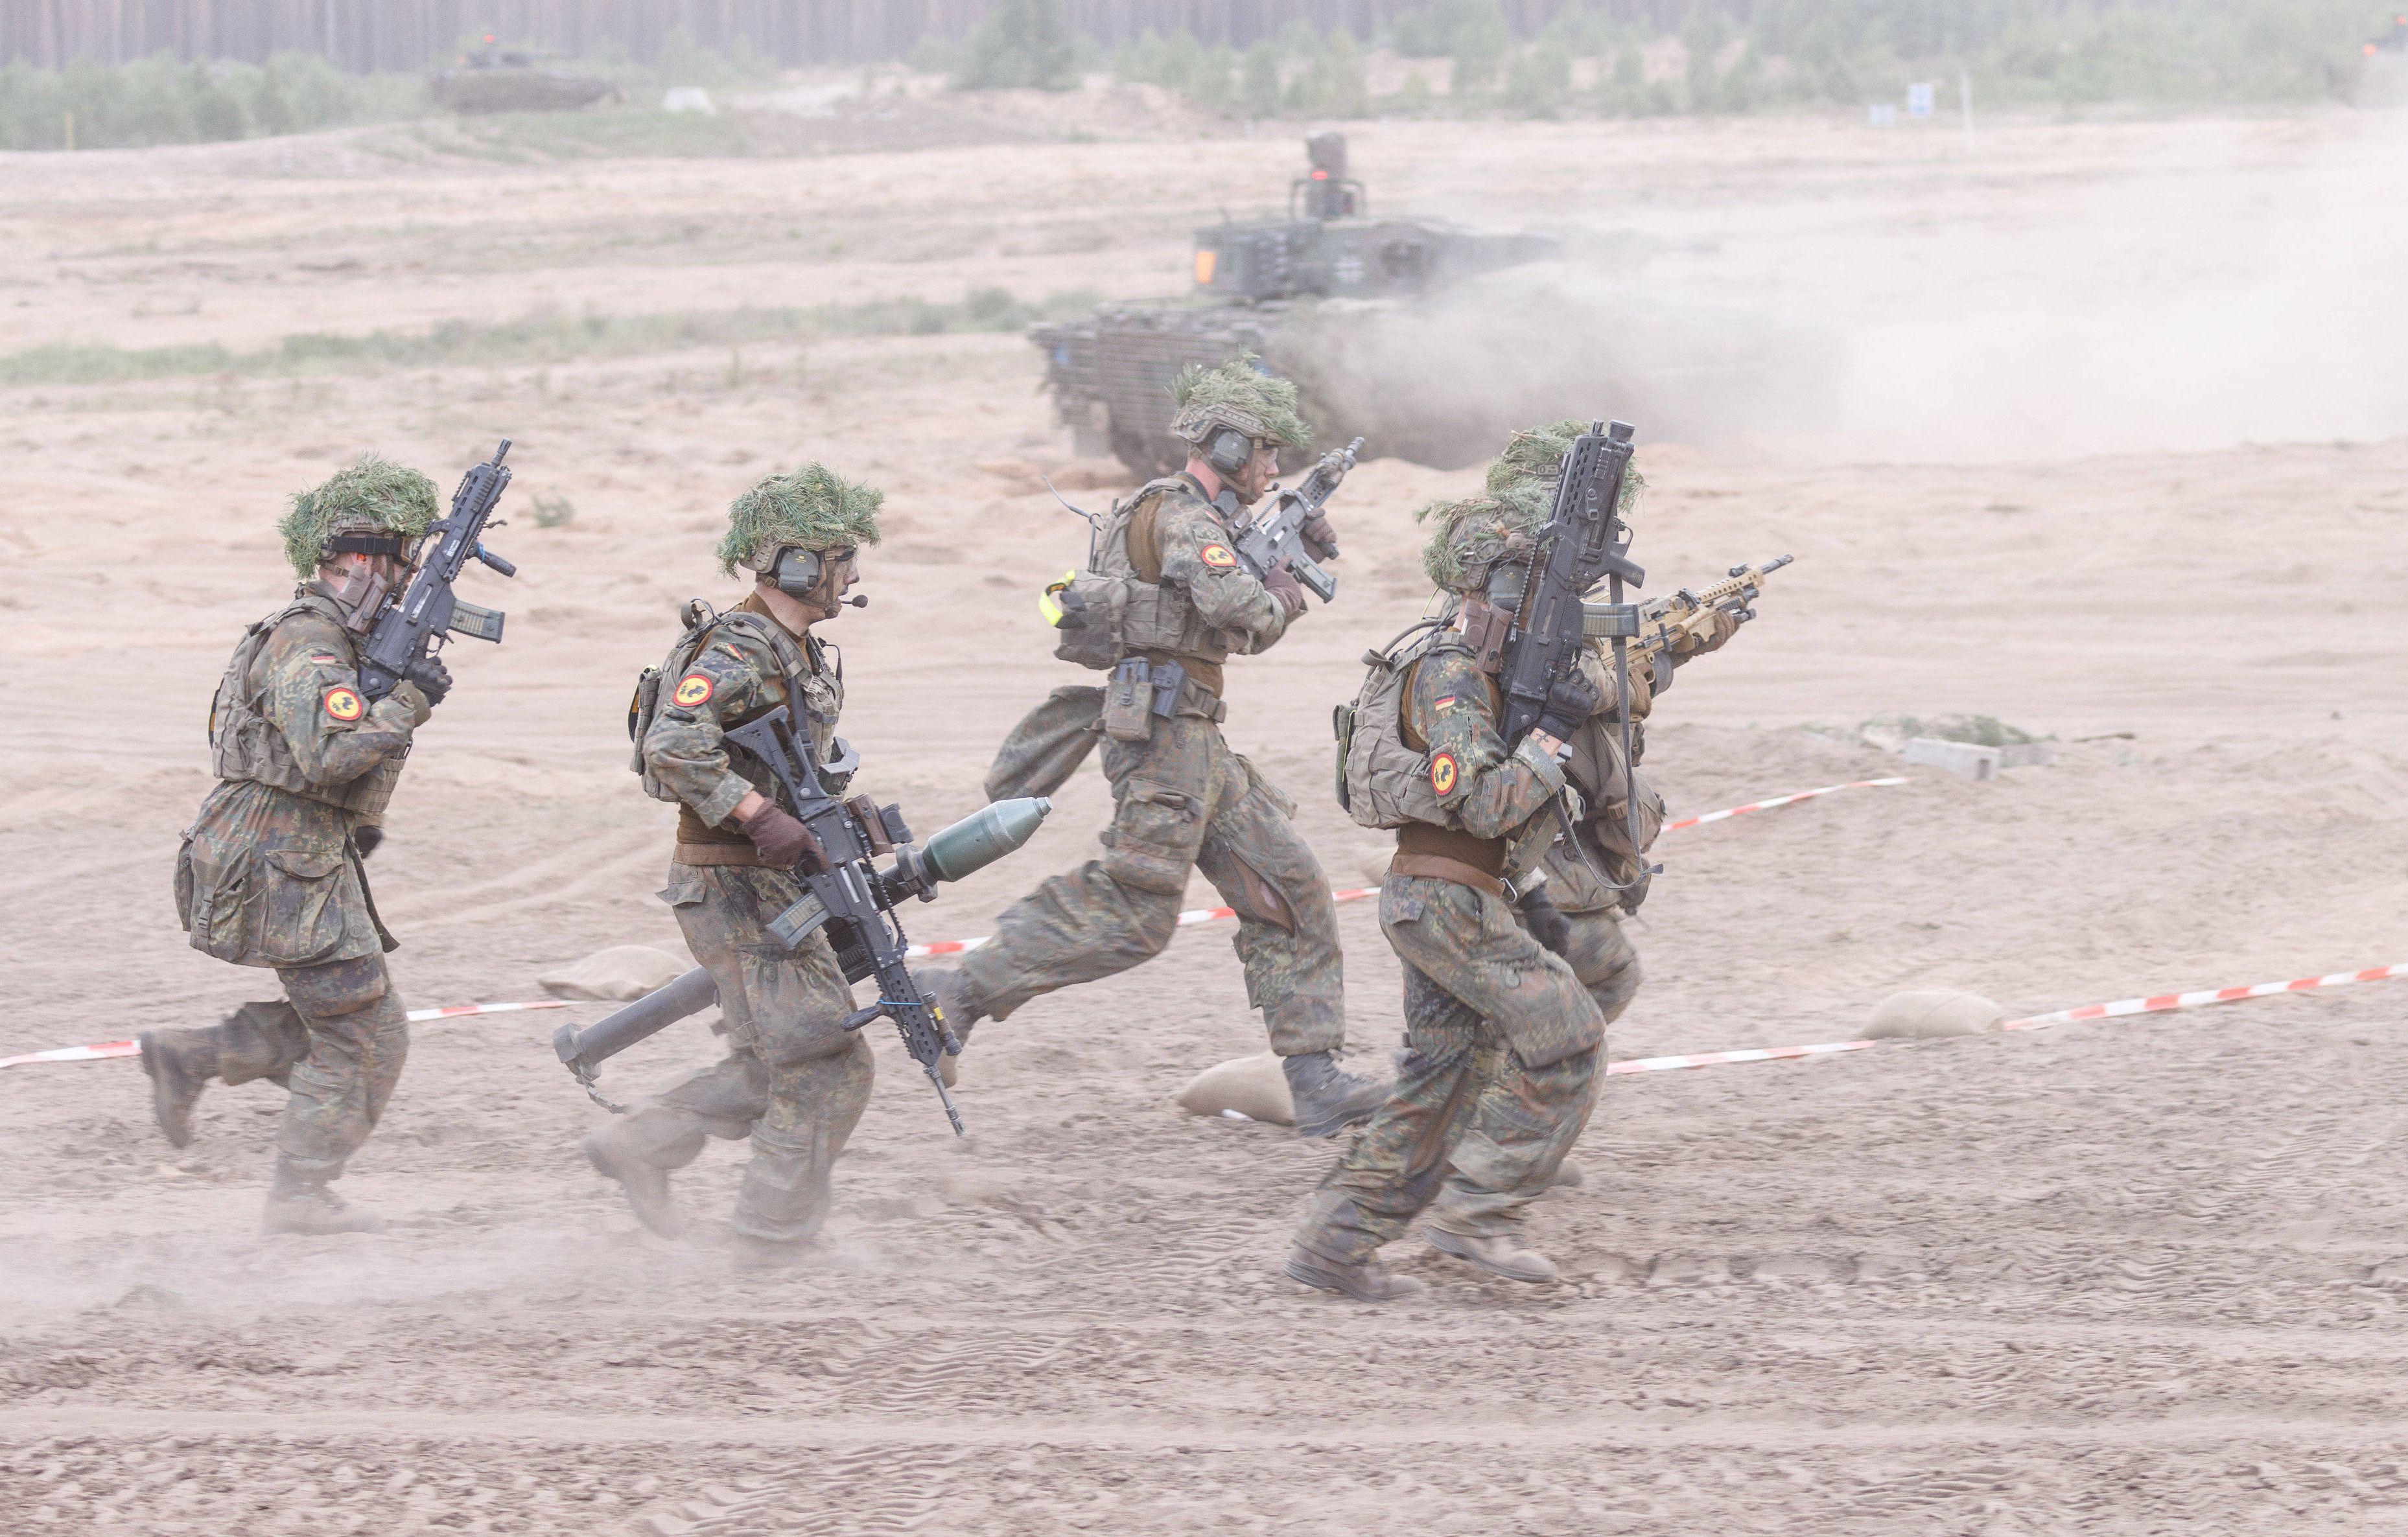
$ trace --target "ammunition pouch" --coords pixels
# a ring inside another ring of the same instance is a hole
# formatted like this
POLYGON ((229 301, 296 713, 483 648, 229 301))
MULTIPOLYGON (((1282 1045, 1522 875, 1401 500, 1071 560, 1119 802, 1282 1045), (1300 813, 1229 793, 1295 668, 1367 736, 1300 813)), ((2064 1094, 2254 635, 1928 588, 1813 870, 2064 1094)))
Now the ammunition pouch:
POLYGON ((1154 719, 1171 719, 1184 701, 1187 680, 1184 668, 1175 662, 1151 662, 1142 658, 1128 658, 1116 665, 1102 705, 1101 723, 1105 734, 1124 743, 1143 743, 1152 737, 1154 719))

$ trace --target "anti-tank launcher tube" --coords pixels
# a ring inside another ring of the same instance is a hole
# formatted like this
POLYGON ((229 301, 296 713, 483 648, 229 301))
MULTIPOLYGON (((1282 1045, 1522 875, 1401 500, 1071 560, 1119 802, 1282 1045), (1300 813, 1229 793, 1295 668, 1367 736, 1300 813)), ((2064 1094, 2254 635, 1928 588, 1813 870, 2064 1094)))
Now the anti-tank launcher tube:
MULTIPOLYGON (((1026 845, 1053 808, 1048 798, 1033 797, 998 801, 959 820, 918 846, 903 846, 892 863, 874 876, 888 903, 911 895, 931 901, 939 884, 960 880, 1026 845)), ((563 1025, 552 1037, 556 1055, 599 1103, 617 1109, 595 1089, 595 1076, 603 1061, 716 1003, 718 991, 707 970, 697 967, 590 1026, 563 1025)), ((789 946, 825 923, 825 913, 816 898, 807 897, 769 925, 789 946)))

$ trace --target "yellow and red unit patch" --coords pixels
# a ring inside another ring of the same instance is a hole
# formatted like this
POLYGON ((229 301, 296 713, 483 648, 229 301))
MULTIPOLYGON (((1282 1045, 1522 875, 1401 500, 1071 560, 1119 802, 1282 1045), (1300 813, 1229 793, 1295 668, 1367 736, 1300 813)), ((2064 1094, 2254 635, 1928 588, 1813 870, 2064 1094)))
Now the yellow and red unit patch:
POLYGON ((323 710, 333 719, 346 723, 360 720, 366 713, 366 704, 361 695, 352 688, 346 686, 336 686, 325 690, 322 699, 323 710))
POLYGON ((680 706, 692 707, 707 703, 714 694, 714 685, 710 677, 700 673, 689 673, 677 684, 672 696, 674 703, 680 706))
POLYGON ((1237 562, 1234 554, 1225 546, 1216 543, 1204 546, 1199 552, 1199 558, 1204 564, 1218 569, 1233 568, 1237 562))
POLYGON ((1459 775, 1457 761, 1452 753, 1441 752, 1432 757, 1429 766, 1429 778, 1433 790, 1440 798, 1450 794, 1458 782, 1459 775))

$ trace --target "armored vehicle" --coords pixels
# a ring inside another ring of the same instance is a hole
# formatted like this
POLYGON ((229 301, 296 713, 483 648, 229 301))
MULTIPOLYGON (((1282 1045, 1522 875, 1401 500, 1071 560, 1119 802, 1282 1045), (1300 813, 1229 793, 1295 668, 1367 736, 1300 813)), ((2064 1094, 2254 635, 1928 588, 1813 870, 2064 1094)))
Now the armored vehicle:
POLYGON ((1174 468, 1169 382, 1190 362, 1213 366, 1249 350, 1304 389, 1307 415, 1325 439, 1366 435, 1369 451, 1453 466, 1493 449, 1497 434, 1484 425, 1418 408, 1403 416, 1358 379, 1347 361, 1388 349, 1367 342, 1413 307, 1490 273, 1558 255, 1560 243, 1546 235, 1488 233, 1433 219, 1374 217, 1362 184, 1348 175, 1345 136, 1328 132, 1307 139, 1308 174, 1292 184, 1285 218, 1225 221, 1195 231, 1191 302, 1183 306, 1106 306, 1080 320, 1037 327, 1031 337, 1046 357, 1046 386, 1082 453, 1111 454, 1141 476, 1174 468))
POLYGON ((609 78, 556 68, 547 62, 548 56, 529 51, 488 46, 461 55, 456 67, 436 72, 429 80, 430 92, 439 104, 462 113, 567 110, 623 99, 619 87, 609 78))

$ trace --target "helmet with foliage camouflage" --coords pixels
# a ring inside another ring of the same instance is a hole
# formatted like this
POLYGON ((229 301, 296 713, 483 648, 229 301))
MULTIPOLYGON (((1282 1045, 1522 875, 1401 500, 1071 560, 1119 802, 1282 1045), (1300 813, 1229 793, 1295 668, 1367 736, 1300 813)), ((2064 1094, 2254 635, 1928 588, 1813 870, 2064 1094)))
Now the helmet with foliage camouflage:
MULTIPOLYGON (((1528 560, 1536 532, 1552 514, 1563 458, 1574 439, 1588 430, 1588 423, 1567 419, 1517 432, 1486 473, 1482 496, 1430 504, 1416 513, 1417 519, 1439 524, 1424 549, 1425 568, 1437 585, 1450 591, 1468 592, 1481 590, 1498 564, 1528 560)), ((1619 510, 1627 517, 1644 483, 1634 466, 1625 476, 1619 510)))
POLYGON ((426 533, 440 513, 436 487, 424 475, 370 453, 365 455, 311 490, 295 494, 278 526, 286 555, 298 576, 308 579, 330 555, 337 553, 337 542, 350 537, 397 538, 404 542, 400 553, 426 533))
POLYGON ((738 498, 729 508, 729 529, 716 548, 724 574, 732 576, 738 565, 758 572, 768 570, 780 549, 790 548, 817 550, 879 543, 878 515, 883 501, 883 491, 845 478, 814 461, 791 473, 766 477, 738 498))
POLYGON ((1309 446, 1312 432, 1298 413, 1298 389, 1293 382, 1269 374, 1253 353, 1247 353, 1214 369, 1190 363, 1169 387, 1179 411, 1170 428, 1173 435, 1196 447, 1204 444, 1214 431, 1226 427, 1239 431, 1256 443, 1274 441, 1297 449, 1309 446))
POLYGON ((1416 520, 1437 524, 1424 548, 1424 567, 1435 584, 1451 592, 1474 592, 1484 589, 1491 572, 1501 563, 1528 560, 1535 533, 1546 520, 1553 497, 1544 488, 1512 487, 1503 493, 1429 503, 1415 514, 1416 520))

